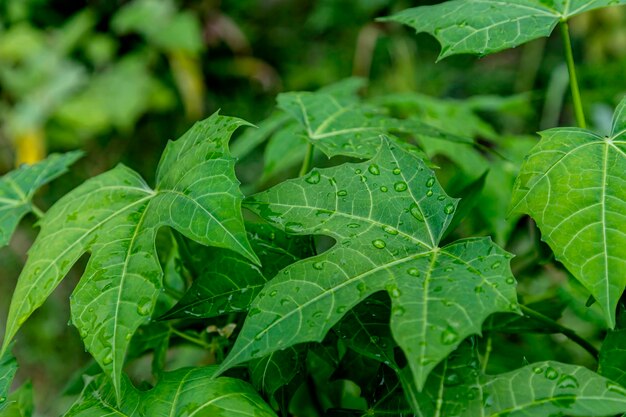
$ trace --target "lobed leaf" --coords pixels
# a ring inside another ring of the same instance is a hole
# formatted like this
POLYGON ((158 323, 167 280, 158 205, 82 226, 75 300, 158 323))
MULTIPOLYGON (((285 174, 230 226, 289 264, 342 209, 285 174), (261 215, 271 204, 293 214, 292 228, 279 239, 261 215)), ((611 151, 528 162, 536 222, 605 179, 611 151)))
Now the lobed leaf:
POLYGON ((614 5, 626 4, 626 0, 474 0, 454 0, 430 6, 423 6, 407 9, 393 16, 382 19, 398 22, 413 27, 417 33, 425 32, 435 37, 442 45, 439 60, 451 55, 466 53, 484 55, 515 47, 536 38, 549 36, 557 24, 583 12, 614 5))
POLYGON ((215 367, 205 367, 203 368, 185 368, 163 374, 153 389, 143 392, 137 391, 126 377, 122 381, 122 396, 121 407, 116 405, 115 390, 108 380, 101 375, 93 379, 85 389, 81 396, 65 415, 65 417, 100 417, 104 415, 111 416, 149 417, 195 415, 200 416, 217 416, 222 414, 234 417, 254 416, 263 417, 275 417, 274 413, 249 384, 237 379, 229 378, 213 378, 215 367))
POLYGON ((80 151, 74 151, 64 154, 53 154, 41 162, 30 166, 24 165, 0 178, 0 247, 7 245, 20 220, 28 213, 33 211, 32 198, 38 189, 66 172, 68 167, 84 154, 80 151))
POLYGON ((157 170, 157 186, 152 190, 137 173, 122 165, 89 180, 65 196, 52 207, 41 223, 42 229, 30 251, 28 260, 20 276, 10 307, 3 347, 4 351, 20 326, 45 300, 81 255, 87 252, 92 253, 85 271, 71 298, 72 320, 79 331, 87 348, 113 382, 116 392, 120 395, 120 377, 127 347, 136 329, 150 319, 161 284, 162 272, 156 255, 155 239, 158 229, 163 226, 172 227, 191 239, 202 244, 231 249, 254 262, 259 262, 247 240, 240 209, 242 198, 234 172, 234 160, 228 153, 227 142, 234 130, 246 122, 216 114, 196 124, 177 141, 168 143, 157 170))
POLYGON ((377 156, 368 162, 312 171, 307 177, 284 182, 247 200, 247 207, 287 232, 298 234, 322 234, 334 238, 338 243, 325 253, 290 265, 271 280, 253 302, 242 331, 221 369, 225 370, 239 363, 306 341, 321 341, 327 331, 353 307, 376 291, 387 291, 392 300, 391 330, 395 340, 406 354, 417 385, 422 387, 428 373, 468 335, 479 332, 483 319, 497 311, 517 311, 514 281, 509 268, 509 255, 486 238, 460 240, 442 248, 437 246, 454 213, 457 201, 447 196, 423 161, 385 139, 377 156))
POLYGON ((616 108, 611 137, 602 137, 586 130, 575 128, 554 128, 541 133, 542 139, 530 152, 522 166, 514 187, 511 211, 529 214, 537 223, 542 233, 542 238, 551 248, 555 255, 594 297, 602 308, 606 324, 613 329, 615 322, 615 309, 626 283, 626 98, 616 108))

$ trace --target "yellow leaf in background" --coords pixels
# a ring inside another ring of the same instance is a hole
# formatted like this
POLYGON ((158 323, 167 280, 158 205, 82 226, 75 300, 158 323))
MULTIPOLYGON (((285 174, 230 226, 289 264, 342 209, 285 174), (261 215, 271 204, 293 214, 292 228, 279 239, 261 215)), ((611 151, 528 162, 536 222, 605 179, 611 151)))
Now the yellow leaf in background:
POLYGON ((44 159, 46 155, 45 136, 45 131, 41 128, 33 128, 16 135, 15 140, 15 167, 19 166, 23 164, 34 164, 44 159))
POLYGON ((193 120, 200 118, 204 112, 204 98, 205 92, 201 66, 199 61, 195 55, 181 50, 169 52, 168 57, 170 64, 185 110, 186 115, 188 119, 193 120))

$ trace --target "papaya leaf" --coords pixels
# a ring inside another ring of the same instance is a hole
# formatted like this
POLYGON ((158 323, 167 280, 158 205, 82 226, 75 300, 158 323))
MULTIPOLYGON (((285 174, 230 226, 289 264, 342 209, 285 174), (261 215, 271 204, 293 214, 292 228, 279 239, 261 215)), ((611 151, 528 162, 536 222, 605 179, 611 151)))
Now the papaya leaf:
POLYGON ((53 154, 44 160, 31 166, 23 165, 0 178, 0 247, 7 245, 20 220, 28 213, 33 211, 32 198, 38 189, 66 172, 68 167, 84 154, 80 151, 74 151, 63 154, 53 154))
POLYGON ((454 0, 430 6, 423 6, 407 9, 393 16, 387 17, 381 20, 395 21, 413 27, 417 33, 425 32, 435 37, 440 43, 442 47, 438 60, 448 56, 465 53, 483 56, 506 49, 512 48, 537 38, 549 36, 557 24, 584 12, 613 5, 626 4, 626 0, 564 0, 560 1, 530 0, 454 0))
POLYGON ((582 284, 601 306, 606 324, 612 329, 615 325, 615 312, 618 300, 623 292, 626 280, 626 100, 624 98, 615 111, 611 136, 603 137, 586 130, 575 128, 556 128, 541 132, 542 139, 531 151, 522 166, 514 187, 511 211, 529 214, 537 223, 542 233, 542 239, 550 246, 556 257, 582 284))
POLYGON ((115 390, 107 378, 102 375, 95 377, 85 389, 81 396, 65 415, 65 417, 100 417, 104 415, 139 417, 197 415, 208 416, 227 415, 231 417, 241 417, 253 415, 261 417, 275 417, 274 413, 249 384, 235 378, 212 378, 216 367, 204 367, 202 368, 185 368, 163 374, 153 389, 143 392, 136 390, 126 376, 122 380, 122 405, 118 407, 115 401, 115 390))
POLYGON ((18 369, 17 361, 11 352, 11 347, 10 349, 5 350, 0 359, 0 411, 4 409, 7 405, 7 399, 13 380, 18 369))
POLYGON ((417 394, 421 407, 434 407, 440 415, 461 417, 488 416, 528 417, 561 415, 576 416, 609 416, 626 411, 626 389, 584 367, 548 361, 531 364, 507 373, 492 376, 483 374, 474 350, 465 344, 455 352, 432 373, 424 392, 417 394))
POLYGON ((291 115, 304 127, 307 140, 329 157, 341 155, 365 159, 374 156, 380 143, 380 134, 390 135, 394 133, 407 133, 459 141, 464 140, 423 123, 416 119, 396 119, 386 114, 380 109, 357 101, 352 97, 332 95, 327 93, 317 92, 291 92, 280 94, 277 99, 279 107, 291 115))
POLYGON ((192 256, 191 262, 195 269, 199 269, 199 275, 179 302, 169 311, 160 318, 160 320, 189 317, 200 317, 207 318, 228 313, 247 310, 250 303, 261 290, 268 280, 284 267, 302 258, 311 254, 311 244, 308 238, 291 236, 266 224, 247 223, 248 238, 252 248, 259 258, 263 266, 259 267, 249 260, 229 250, 203 247, 190 243, 192 256))
POLYGON ((249 362, 248 368, 250 372, 251 381, 255 388, 271 398, 282 387, 289 384, 296 379, 297 375, 303 372, 305 357, 305 350, 300 347, 291 347, 286 349, 273 352, 259 359, 255 359, 249 362))
POLYGON ((287 181, 247 199, 247 207, 287 232, 298 234, 321 234, 334 238, 337 244, 322 254, 290 265, 269 282, 252 303, 248 317, 232 351, 223 364, 222 371, 242 362, 303 342, 318 341, 352 308, 375 292, 386 290, 392 299, 391 328, 393 336, 406 355, 417 385, 422 387, 429 372, 467 336, 479 332, 484 318, 497 311, 517 311, 515 281, 510 272, 510 255, 486 238, 464 239, 441 248, 437 246, 454 213, 457 201, 447 196, 423 161, 385 138, 378 155, 368 162, 311 171, 307 177, 287 181))
POLYGON ((163 226, 174 228, 190 239, 206 245, 232 249, 254 262, 259 262, 247 241, 240 206, 242 198, 234 172, 234 160, 228 153, 227 142, 234 130, 246 122, 215 114, 204 121, 196 124, 178 140, 168 143, 157 169, 156 189, 151 189, 137 173, 122 165, 87 181, 57 202, 41 222, 42 229, 29 253, 29 258, 19 278, 9 312, 3 348, 4 350, 21 325, 45 300, 81 255, 87 252, 92 253, 85 271, 71 298, 72 321, 78 329, 87 349, 111 379, 118 395, 121 372, 127 347, 136 329, 150 319, 161 284, 162 271, 156 255, 155 240, 158 229, 163 226))
POLYGON ((620 330, 609 331, 602 344, 600 351, 598 372, 602 375, 626 387, 626 359, 624 352, 626 349, 626 329, 618 329, 620 330))

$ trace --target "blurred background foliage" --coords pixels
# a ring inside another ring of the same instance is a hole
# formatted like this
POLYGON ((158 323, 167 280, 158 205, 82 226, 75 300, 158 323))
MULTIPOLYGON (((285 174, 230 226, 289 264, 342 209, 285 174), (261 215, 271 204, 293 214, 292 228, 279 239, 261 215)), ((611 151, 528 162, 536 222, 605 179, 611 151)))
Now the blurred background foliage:
MULTIPOLYGON (((87 178, 123 162, 150 179, 166 140, 176 138, 194 122, 219 110, 223 114, 239 116, 262 127, 256 131, 249 129, 233 143, 233 152, 242 158, 238 170, 245 192, 252 192, 297 174, 301 153, 285 155, 284 141, 303 139, 289 135, 285 116, 275 110, 275 96, 282 91, 315 90, 355 75, 368 81, 359 85, 363 100, 399 118, 415 117, 454 134, 472 138, 483 147, 469 147, 436 140, 417 140, 439 170, 439 177, 451 195, 466 197, 468 217, 449 238, 486 234, 517 255, 513 264, 522 301, 538 303, 544 314, 559 317, 592 341, 598 336, 599 321, 593 308, 585 308, 586 295, 554 260, 529 219, 505 219, 510 189, 523 156, 536 141, 535 131, 561 125, 573 125, 567 77, 559 35, 484 58, 456 56, 436 64, 439 47, 435 40, 394 25, 375 22, 376 18, 409 7, 440 2, 396 0, 88 0, 80 3, 60 0, 0 0, 0 172, 4 173, 22 163, 36 162, 50 153, 82 148, 88 155, 65 178, 50 185, 39 197, 39 206, 47 208, 63 194, 87 178)), ((66 325, 69 318, 67 299, 79 275, 68 278, 24 327, 15 351, 21 366, 16 385, 31 378, 39 415, 58 415, 72 399, 61 397, 63 386, 77 369, 89 364, 75 329, 66 325)), ((610 8, 576 18, 571 24, 583 98, 592 127, 600 132, 608 131, 613 108, 626 90, 626 14, 623 8, 610 8)), ((551 358, 572 362, 590 361, 582 350, 558 336, 498 333, 482 339, 485 349, 493 349, 490 371, 502 371, 529 361, 551 358)), ((33 219, 26 220, 8 247, 0 251, 1 293, 0 316, 6 317, 8 302, 27 251, 34 238, 33 219)), ((318 164, 327 164, 319 154, 318 164)))

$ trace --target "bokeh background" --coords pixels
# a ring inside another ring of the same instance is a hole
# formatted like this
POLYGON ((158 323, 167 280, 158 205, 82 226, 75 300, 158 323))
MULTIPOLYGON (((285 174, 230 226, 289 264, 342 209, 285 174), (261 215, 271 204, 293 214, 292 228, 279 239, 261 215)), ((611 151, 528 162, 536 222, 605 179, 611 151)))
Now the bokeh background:
MULTIPOLYGON (((282 91, 314 90, 354 75, 369 80, 364 92, 369 98, 398 93, 417 93, 450 100, 426 106, 421 116, 436 123, 442 114, 460 124, 446 127, 462 134, 469 129, 461 105, 439 106, 475 96, 472 109, 480 116, 472 136, 486 142, 499 135, 531 135, 536 131, 560 125, 573 125, 568 82, 559 35, 535 41, 522 47, 483 58, 458 56, 436 63, 439 47, 435 40, 394 24, 375 22, 376 18, 413 6, 438 3, 433 1, 378 0, 85 0, 0 0, 0 174, 20 164, 35 162, 54 152, 83 149, 87 154, 62 181, 56 181, 39 194, 39 205, 44 209, 81 182, 122 162, 139 171, 149 182, 166 140, 178 138, 193 122, 218 111, 257 123, 274 112, 275 96, 282 91)), ((68 298, 80 274, 80 266, 22 329, 15 352, 21 365, 18 383, 29 377, 33 382, 38 415, 59 415, 71 400, 60 395, 74 373, 88 362, 75 328, 68 326, 68 298)), ((626 90, 626 8, 613 8, 579 16, 570 23, 585 109, 593 129, 607 132, 613 108, 626 90)), ((9 300, 28 248, 36 235, 33 218, 27 218, 8 247, 0 250, 0 317, 6 317, 9 300)), ((547 274, 549 279, 521 285, 522 292, 561 295, 566 275, 539 246, 534 256, 546 256, 542 271, 524 270, 524 259, 516 261, 518 275, 547 274)), ((244 185, 263 169, 263 144, 243 158, 238 171, 244 185)), ((507 235, 503 243, 511 247, 538 244, 538 239, 520 242, 507 235)), ((536 343, 539 348, 556 349, 543 340, 512 340, 507 343, 536 343)), ((556 358, 578 353, 559 347, 556 358)), ((438 157, 439 166, 448 162, 443 150, 438 157)), ((294 172, 282 172, 272 179, 273 183, 294 172)), ((573 313, 571 320, 586 329, 573 313)))

